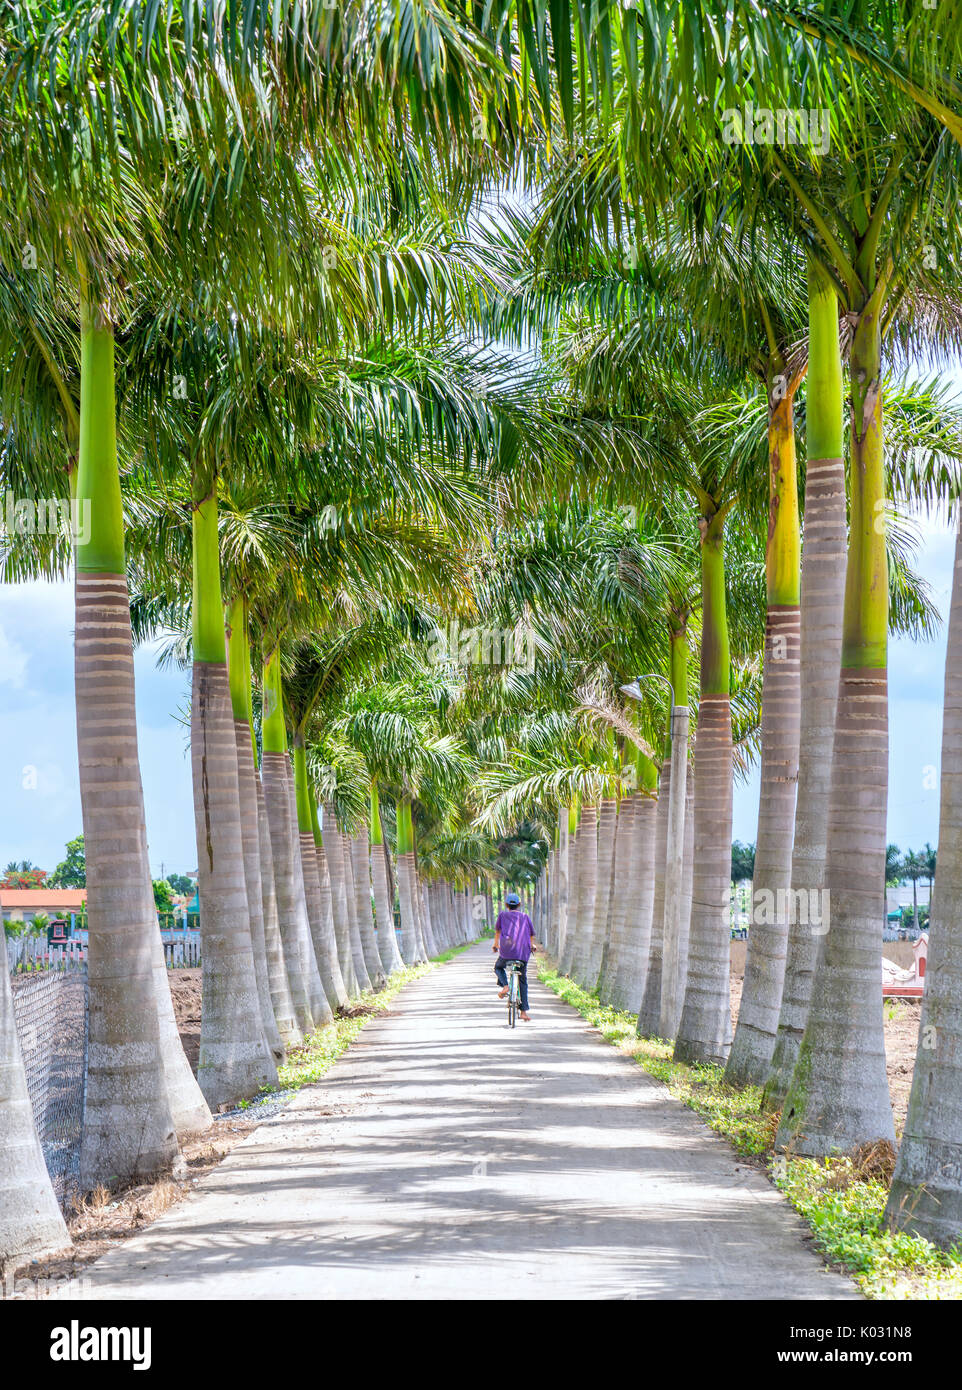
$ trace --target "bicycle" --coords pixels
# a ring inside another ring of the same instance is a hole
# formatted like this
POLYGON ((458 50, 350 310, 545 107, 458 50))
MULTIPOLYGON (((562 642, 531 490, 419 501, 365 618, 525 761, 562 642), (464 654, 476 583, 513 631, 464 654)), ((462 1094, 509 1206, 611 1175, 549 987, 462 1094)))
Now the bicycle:
POLYGON ((514 960, 504 961, 504 969, 508 976, 508 993, 507 997, 508 1013, 508 1026, 514 1028, 517 1015, 520 1009, 520 974, 522 967, 522 962, 514 960))

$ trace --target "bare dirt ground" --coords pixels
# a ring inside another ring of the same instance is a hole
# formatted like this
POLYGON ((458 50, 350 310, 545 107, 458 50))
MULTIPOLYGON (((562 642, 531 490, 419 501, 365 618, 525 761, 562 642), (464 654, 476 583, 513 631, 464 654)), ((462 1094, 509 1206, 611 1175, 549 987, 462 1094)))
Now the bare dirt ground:
MULTIPOLYGON (((906 1115, 915 1060, 922 1001, 914 999, 886 999, 883 1006, 888 1081, 895 1119, 896 1135, 901 1135, 906 1115)), ((744 976, 733 971, 731 981, 731 1004, 733 1024, 737 1019, 744 976)))
POLYGON ((195 1073, 198 1065, 201 1021, 201 968, 170 970, 168 974, 178 1030, 189 1062, 195 1073))

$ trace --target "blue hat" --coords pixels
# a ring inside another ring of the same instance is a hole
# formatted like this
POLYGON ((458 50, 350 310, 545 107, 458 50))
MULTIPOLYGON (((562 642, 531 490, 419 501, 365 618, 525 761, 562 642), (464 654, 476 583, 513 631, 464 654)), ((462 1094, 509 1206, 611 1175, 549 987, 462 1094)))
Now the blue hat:
POLYGON ((521 901, 519 896, 516 892, 510 891, 505 895, 505 902, 506 906, 511 908, 520 906, 521 901))

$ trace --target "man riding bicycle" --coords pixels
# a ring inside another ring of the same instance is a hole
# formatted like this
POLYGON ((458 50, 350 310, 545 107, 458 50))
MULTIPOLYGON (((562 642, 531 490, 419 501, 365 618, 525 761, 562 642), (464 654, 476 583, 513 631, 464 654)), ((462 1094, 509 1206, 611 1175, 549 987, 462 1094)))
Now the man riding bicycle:
POLYGON ((505 909, 500 912, 496 921, 493 948, 497 956, 494 969, 500 986, 499 999, 508 995, 508 983, 505 965, 509 961, 521 963, 518 971, 521 1003, 520 1018, 524 1021, 530 1021, 526 973, 528 960, 536 949, 532 923, 528 914, 522 911, 519 895, 512 891, 505 894, 505 909))

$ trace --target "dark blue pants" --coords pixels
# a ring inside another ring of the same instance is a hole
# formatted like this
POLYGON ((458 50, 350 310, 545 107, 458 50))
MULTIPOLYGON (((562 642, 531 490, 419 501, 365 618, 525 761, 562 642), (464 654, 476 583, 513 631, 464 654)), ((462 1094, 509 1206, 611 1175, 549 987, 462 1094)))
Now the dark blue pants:
MULTIPOLYGON (((527 961, 517 962, 520 966, 519 977, 520 1004, 522 1012, 528 1012, 528 995, 526 971, 527 967, 527 961)), ((494 968, 496 976, 501 987, 507 987, 508 983, 507 973, 505 969, 505 960, 499 956, 496 961, 494 968)))

